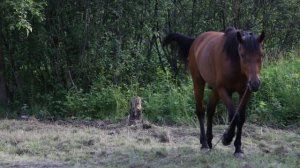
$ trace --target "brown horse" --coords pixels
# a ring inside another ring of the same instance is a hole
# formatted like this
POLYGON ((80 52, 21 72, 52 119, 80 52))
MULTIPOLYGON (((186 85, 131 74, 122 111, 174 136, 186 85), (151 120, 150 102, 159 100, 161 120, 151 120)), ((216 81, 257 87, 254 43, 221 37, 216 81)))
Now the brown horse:
POLYGON ((264 32, 257 36, 251 32, 238 30, 229 27, 225 32, 206 32, 202 34, 195 39, 175 33, 171 33, 165 37, 163 44, 167 45, 173 42, 177 43, 181 51, 181 54, 188 64, 189 69, 193 80, 194 92, 196 103, 196 114, 198 118, 200 126, 200 142, 202 145, 201 149, 207 151, 212 148, 212 141, 213 137, 212 130, 212 121, 215 111, 217 103, 221 100, 227 107, 230 124, 229 129, 223 134, 222 141, 223 145, 229 145, 235 136, 235 129, 237 126, 236 136, 234 144, 235 148, 235 157, 243 157, 243 152, 241 148, 241 139, 242 129, 246 116, 245 112, 247 103, 250 99, 251 92, 258 91, 260 84, 260 72, 263 54, 262 43, 264 39, 264 32), (207 125, 206 136, 204 126, 205 110, 203 100, 205 84, 207 83, 212 90, 212 93, 209 99, 207 107, 207 125), (240 106, 237 114, 232 99, 232 93, 237 92, 240 96, 240 106))

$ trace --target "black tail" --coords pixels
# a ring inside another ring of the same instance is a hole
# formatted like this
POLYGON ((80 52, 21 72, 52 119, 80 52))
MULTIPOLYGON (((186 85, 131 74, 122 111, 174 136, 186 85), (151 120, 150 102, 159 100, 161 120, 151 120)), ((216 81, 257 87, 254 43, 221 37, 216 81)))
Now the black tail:
POLYGON ((180 54, 185 64, 187 65, 188 59, 187 59, 189 54, 189 50, 192 44, 195 39, 190 37, 185 36, 177 33, 170 33, 164 38, 163 42, 163 46, 169 45, 172 42, 177 42, 178 45, 180 49, 180 54))

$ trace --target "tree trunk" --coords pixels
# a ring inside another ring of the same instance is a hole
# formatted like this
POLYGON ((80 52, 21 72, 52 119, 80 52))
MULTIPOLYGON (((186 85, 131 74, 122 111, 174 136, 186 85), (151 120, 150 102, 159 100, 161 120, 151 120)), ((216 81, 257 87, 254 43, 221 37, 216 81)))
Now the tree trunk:
POLYGON ((2 19, 0 16, 0 104, 3 105, 7 105, 8 101, 8 99, 6 87, 6 81, 4 75, 5 66, 4 59, 3 44, 3 40, 4 36, 3 38, 2 25, 2 19))
POLYGON ((84 13, 85 17, 84 24, 84 29, 82 35, 83 35, 81 47, 80 56, 80 64, 83 64, 84 61, 86 56, 86 51, 89 35, 88 29, 89 29, 90 20, 90 16, 89 1, 87 0, 84 1, 84 6, 85 10, 84 13))
POLYGON ((198 1, 194 0, 193 0, 192 11, 192 20, 190 34, 193 35, 194 34, 195 20, 194 22, 195 18, 195 14, 193 13, 195 13, 196 3, 198 1))
POLYGON ((226 17, 227 19, 226 10, 227 12, 226 7, 226 1, 222 1, 222 6, 223 4, 222 8, 223 6, 222 15, 222 23, 223 31, 225 31, 227 26, 226 25, 226 17))

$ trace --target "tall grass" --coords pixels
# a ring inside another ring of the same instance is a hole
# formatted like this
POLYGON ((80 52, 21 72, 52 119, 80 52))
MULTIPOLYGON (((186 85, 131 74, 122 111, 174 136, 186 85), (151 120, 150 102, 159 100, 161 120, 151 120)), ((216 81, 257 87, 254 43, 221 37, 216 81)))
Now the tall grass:
POLYGON ((119 120, 129 114, 130 105, 130 101, 133 96, 140 96, 142 99, 143 105, 143 111, 144 117, 154 122, 169 124, 181 124, 194 122, 194 100, 191 82, 187 81, 179 86, 170 76, 168 73, 164 75, 161 75, 157 81, 150 84, 140 84, 134 81, 133 80, 131 85, 118 86, 112 85, 103 86, 101 81, 96 82, 90 93, 84 93, 81 91, 73 90, 68 93, 64 105, 67 115, 72 116, 76 116, 82 118, 91 118, 119 120))
MULTIPOLYGON (((138 96, 142 97, 143 105, 143 112, 145 117, 150 120, 158 123, 175 124, 192 124, 197 122, 194 112, 195 106, 192 83, 190 79, 181 80, 179 84, 174 81, 169 73, 158 72, 156 81, 147 84, 139 83, 133 80, 131 85, 117 86, 110 84, 104 84, 103 80, 95 81, 92 90, 88 93, 76 90, 69 91, 63 104, 64 114, 65 117, 73 116, 92 119, 109 119, 118 120, 128 115, 130 99, 134 96, 138 96)), ((263 67, 261 76, 262 80, 262 86, 258 92, 254 94, 248 107, 248 121, 263 124, 267 124, 279 126, 283 126, 300 122, 300 58, 293 58, 279 60, 275 62, 269 63, 263 67)), ((218 105, 215 122, 226 122, 227 115, 226 110, 223 105, 218 105)), ((209 90, 205 91, 205 101, 209 94, 209 90)))
POLYGON ((250 117, 253 122, 257 122, 262 124, 266 123, 272 125, 283 126, 300 122, 300 59, 298 58, 290 57, 290 59, 283 59, 272 63, 266 66, 262 71, 262 86, 259 92, 258 92, 253 96, 250 108, 250 117))

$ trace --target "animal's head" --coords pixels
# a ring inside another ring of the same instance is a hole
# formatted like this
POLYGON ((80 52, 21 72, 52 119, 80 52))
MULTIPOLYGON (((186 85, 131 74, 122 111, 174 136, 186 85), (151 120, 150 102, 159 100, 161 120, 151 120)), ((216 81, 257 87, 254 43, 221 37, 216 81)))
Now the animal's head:
POLYGON ((251 32, 243 32, 237 31, 237 38, 239 43, 238 50, 238 51, 240 58, 241 71, 247 76, 248 80, 248 86, 251 91, 256 92, 259 88, 261 82, 260 81, 260 72, 262 63, 263 51, 262 45, 265 35, 264 31, 258 36, 255 35, 251 32))

